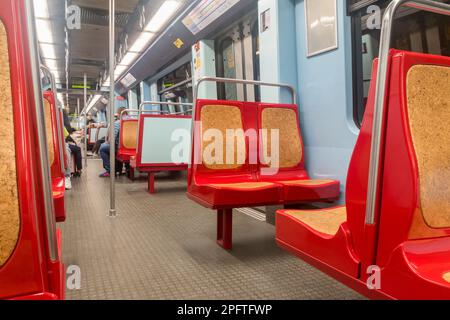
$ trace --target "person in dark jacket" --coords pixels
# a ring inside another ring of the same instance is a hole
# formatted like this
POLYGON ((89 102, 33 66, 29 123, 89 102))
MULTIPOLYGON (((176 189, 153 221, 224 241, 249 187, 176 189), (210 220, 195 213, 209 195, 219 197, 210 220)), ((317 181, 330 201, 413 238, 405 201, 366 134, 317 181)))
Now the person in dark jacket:
POLYGON ((81 149, 72 138, 70 135, 76 131, 75 129, 71 127, 69 118, 67 114, 66 110, 63 110, 63 118, 64 126, 69 134, 66 139, 66 143, 67 142, 72 155, 74 155, 75 159, 75 168, 74 177, 77 177, 81 176, 83 167, 82 164, 82 154, 81 149))

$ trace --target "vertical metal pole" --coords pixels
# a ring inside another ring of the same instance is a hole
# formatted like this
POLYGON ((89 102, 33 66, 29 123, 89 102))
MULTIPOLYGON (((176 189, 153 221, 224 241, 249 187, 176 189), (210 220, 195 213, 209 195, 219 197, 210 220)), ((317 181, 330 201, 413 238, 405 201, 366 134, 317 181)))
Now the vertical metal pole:
POLYGON ((87 158, 87 142, 88 144, 87 137, 88 133, 87 124, 87 76, 85 72, 84 75, 84 129, 85 133, 84 138, 84 167, 86 171, 88 165, 87 158))
POLYGON ((115 175, 116 171, 115 146, 114 124, 115 120, 114 118, 115 110, 115 83, 114 79, 115 63, 115 0, 109 0, 109 62, 110 84, 109 113, 109 125, 110 161, 110 204, 109 217, 116 217, 115 188, 115 175))
POLYGON ((79 132, 80 128, 80 122, 79 124, 80 116, 80 100, 78 97, 77 102, 77 118, 76 116, 77 120, 77 129, 79 132))

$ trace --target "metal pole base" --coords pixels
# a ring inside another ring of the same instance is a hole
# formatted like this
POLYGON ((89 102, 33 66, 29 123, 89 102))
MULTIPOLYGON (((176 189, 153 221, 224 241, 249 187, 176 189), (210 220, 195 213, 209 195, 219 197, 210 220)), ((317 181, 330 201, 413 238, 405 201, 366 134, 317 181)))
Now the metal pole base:
POLYGON ((117 211, 114 209, 110 209, 108 215, 109 218, 116 218, 117 216, 117 211))

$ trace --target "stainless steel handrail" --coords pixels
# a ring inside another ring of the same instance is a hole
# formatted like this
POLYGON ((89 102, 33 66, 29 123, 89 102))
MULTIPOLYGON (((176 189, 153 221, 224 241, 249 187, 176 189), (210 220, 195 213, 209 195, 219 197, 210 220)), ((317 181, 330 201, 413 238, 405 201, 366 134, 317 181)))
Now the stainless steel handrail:
POLYGON ((58 250, 56 234, 56 221, 53 202, 53 196, 52 191, 49 159, 45 126, 45 118, 43 110, 43 97, 41 89, 41 82, 39 64, 38 44, 35 26, 35 18, 32 0, 25 1, 26 21, 26 25, 28 36, 28 42, 30 58, 30 66, 32 78, 33 94, 36 110, 36 119, 39 148, 40 158, 41 156, 40 166, 45 214, 46 231, 47 235, 49 256, 51 261, 56 261, 58 258, 58 250))
POLYGON ((61 168, 62 172, 65 172, 66 168, 65 167, 64 155, 65 147, 64 141, 62 141, 62 135, 61 137, 62 129, 61 120, 59 112, 60 112, 60 108, 58 107, 58 103, 56 91, 56 82, 54 76, 48 67, 41 65, 40 67, 43 72, 46 73, 49 78, 51 82, 51 85, 52 91, 54 95, 54 111, 56 118, 56 124, 58 133, 57 136, 59 147, 59 155, 61 164, 61 168))
POLYGON ((159 101, 144 101, 140 104, 139 109, 139 110, 143 110, 141 109, 146 105, 167 105, 184 106, 193 106, 193 103, 176 102, 172 102, 164 101, 165 102, 159 101))
POLYGON ((377 188, 379 176, 381 146, 382 126, 384 119, 384 107, 388 81, 387 81, 389 61, 389 54, 392 30, 395 14, 400 7, 405 6, 411 7, 420 10, 428 11, 440 14, 450 15, 450 5, 429 0, 393 0, 387 8, 383 16, 381 34, 379 54, 379 61, 377 73, 377 78, 374 108, 373 127, 371 146, 371 152, 369 168, 369 174, 365 220, 365 224, 372 225, 375 223, 375 213, 379 189, 377 188))
POLYGON ((165 94, 163 93, 169 92, 173 90, 183 86, 184 85, 188 84, 192 82, 192 78, 191 78, 184 80, 170 87, 166 88, 159 92, 157 93, 160 95, 165 94))
POLYGON ((264 86, 283 88, 290 90, 292 97, 293 104, 297 104, 297 94, 296 90, 292 85, 280 83, 273 83, 253 80, 235 79, 229 78, 211 77, 205 76, 198 79, 194 86, 194 98, 193 100, 195 103, 198 97, 198 92, 200 84, 204 82, 228 83, 249 85, 264 86))

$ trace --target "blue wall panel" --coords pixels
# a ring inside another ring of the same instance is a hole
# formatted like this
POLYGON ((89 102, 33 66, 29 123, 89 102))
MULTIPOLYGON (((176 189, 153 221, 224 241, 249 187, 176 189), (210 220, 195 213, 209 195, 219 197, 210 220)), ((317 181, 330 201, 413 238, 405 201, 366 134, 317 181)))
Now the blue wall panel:
POLYGON ((353 121, 352 79, 351 34, 350 18, 346 16, 346 0, 338 0, 338 49, 314 56, 307 59, 305 11, 305 5, 304 0, 297 0, 295 5, 297 46, 297 68, 299 89, 299 101, 301 124, 304 137, 307 169, 313 178, 334 178, 342 181, 342 191, 344 191, 348 166, 357 136, 358 130, 353 121))

